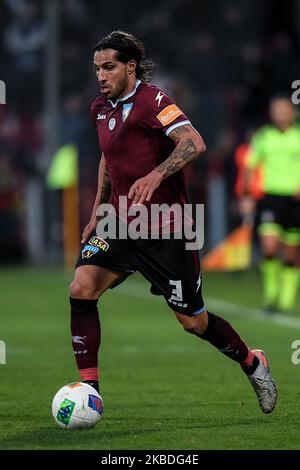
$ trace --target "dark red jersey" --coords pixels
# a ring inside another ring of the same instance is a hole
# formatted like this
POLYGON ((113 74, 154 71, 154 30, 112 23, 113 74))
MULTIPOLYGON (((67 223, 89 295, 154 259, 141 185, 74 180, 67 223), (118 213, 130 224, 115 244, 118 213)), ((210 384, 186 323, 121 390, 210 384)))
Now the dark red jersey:
MULTIPOLYGON (((155 86, 138 81, 134 91, 126 96, 113 102, 100 95, 93 103, 91 110, 94 123, 97 128, 100 146, 104 154, 112 184, 112 194, 110 202, 118 209, 119 196, 127 196, 132 185, 136 180, 146 175, 161 163, 166 160, 175 148, 175 143, 167 136, 173 129, 184 124, 190 124, 189 120, 167 95, 155 86)), ((179 171, 164 180, 154 193, 151 199, 150 204, 159 204, 166 203, 170 205, 177 203, 181 205, 187 203, 187 199, 183 171, 179 171)), ((132 204, 128 198, 128 207, 132 204)))

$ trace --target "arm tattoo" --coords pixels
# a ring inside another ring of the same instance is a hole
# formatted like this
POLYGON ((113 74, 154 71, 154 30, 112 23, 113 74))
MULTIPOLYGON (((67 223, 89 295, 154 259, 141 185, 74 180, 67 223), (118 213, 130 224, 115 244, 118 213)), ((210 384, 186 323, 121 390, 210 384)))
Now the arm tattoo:
POLYGON ((109 173, 109 172, 106 166, 103 178, 103 182, 102 187, 100 199, 100 204, 107 203, 109 202, 111 191, 111 185, 109 173))
POLYGON ((173 130, 169 135, 170 138, 175 141, 176 147, 169 157, 157 167, 157 171, 163 174, 165 178, 173 174, 184 167, 192 161, 197 157, 199 153, 193 140, 191 137, 191 130, 190 126, 183 125, 173 130))

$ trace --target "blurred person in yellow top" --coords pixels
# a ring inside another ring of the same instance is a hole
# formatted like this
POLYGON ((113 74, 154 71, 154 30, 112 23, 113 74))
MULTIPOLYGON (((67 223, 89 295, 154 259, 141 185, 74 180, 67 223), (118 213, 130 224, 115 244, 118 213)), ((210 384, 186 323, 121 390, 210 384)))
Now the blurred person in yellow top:
POLYGON ((297 255, 300 242, 300 128, 295 122, 295 109, 289 97, 277 95, 271 99, 269 108, 271 123, 262 127, 256 131, 251 139, 244 182, 244 199, 251 199, 250 182, 257 167, 261 166, 263 174, 262 183, 263 197, 257 204, 258 229, 263 257, 261 264, 264 298, 264 308, 266 312, 280 311, 287 312, 293 311, 295 305, 299 280, 299 271, 297 267, 297 255))

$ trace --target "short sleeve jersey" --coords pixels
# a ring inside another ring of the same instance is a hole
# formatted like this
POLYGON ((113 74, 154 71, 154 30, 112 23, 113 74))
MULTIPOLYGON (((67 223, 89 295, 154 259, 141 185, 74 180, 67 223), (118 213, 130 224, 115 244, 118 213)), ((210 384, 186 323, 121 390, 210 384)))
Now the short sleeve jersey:
MULTIPOLYGON (((146 175, 170 156, 175 147, 174 142, 168 136, 172 130, 190 122, 184 114, 168 96, 157 87, 137 80, 135 90, 126 96, 113 102, 100 95, 93 103, 91 110, 93 120, 97 129, 100 147, 104 154, 112 185, 112 193, 110 201, 118 211, 119 196, 127 196, 132 185, 136 180, 146 175)), ((150 203, 160 204, 165 203, 171 205, 175 203, 185 204, 187 200, 183 171, 178 171, 164 180, 154 193, 150 203)), ((132 204, 128 198, 128 207, 132 204)))
POLYGON ((283 132, 273 126, 269 125, 261 128, 254 135, 251 141, 251 148, 248 160, 248 167, 253 168, 261 165, 263 173, 263 189, 265 193, 270 194, 286 196, 294 195, 300 188, 300 128, 297 126, 293 126, 283 132))

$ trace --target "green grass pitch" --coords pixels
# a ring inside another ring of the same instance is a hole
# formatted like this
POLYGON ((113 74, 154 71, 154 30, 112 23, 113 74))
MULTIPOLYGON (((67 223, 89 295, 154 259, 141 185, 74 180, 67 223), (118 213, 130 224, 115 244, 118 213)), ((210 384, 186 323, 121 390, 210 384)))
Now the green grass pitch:
MULTIPOLYGON (((54 422, 51 413, 51 400, 59 387, 79 379, 71 349, 69 329, 68 285, 73 274, 52 270, 2 268, 0 272, 1 306, 0 338, 7 345, 7 363, 0 366, 0 449, 145 449, 182 449, 300 449, 300 365, 293 365, 291 361, 293 340, 300 339, 300 327, 281 324, 255 316, 224 313, 221 304, 217 312, 229 320, 251 347, 262 348, 268 353, 272 372, 278 386, 279 396, 278 406, 272 415, 265 415, 261 412, 250 384, 237 365, 222 355, 207 343, 184 332, 163 300, 151 295, 147 284, 138 276, 133 276, 120 287, 105 294, 100 303, 102 324, 101 375, 101 391, 105 406, 104 418, 91 430, 67 431, 59 429, 54 422)), ((257 272, 237 274, 208 274, 204 276, 204 293, 207 297, 255 308, 259 307, 261 299, 259 278, 257 272)))

